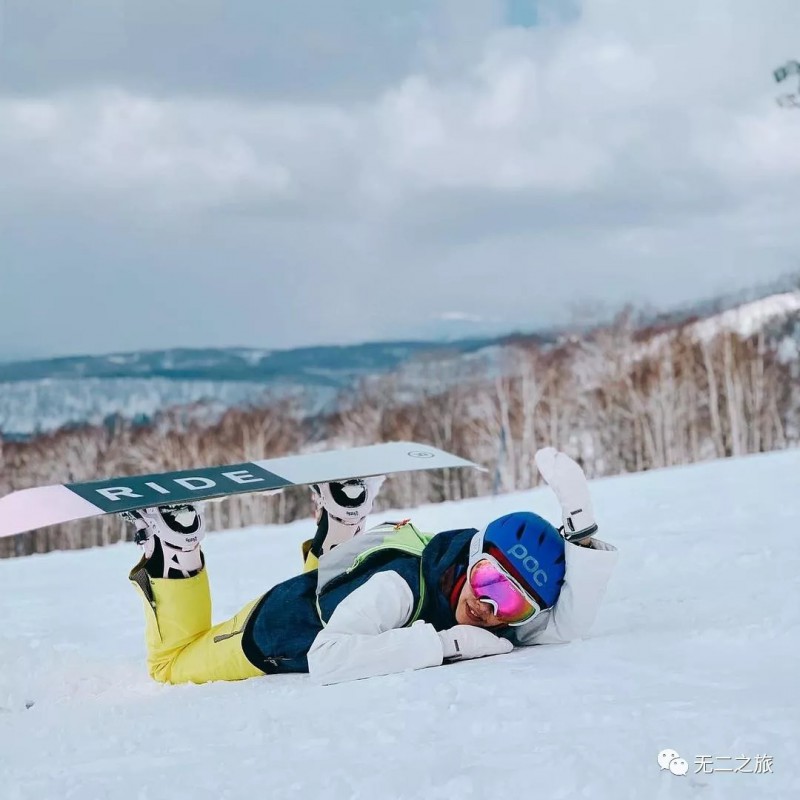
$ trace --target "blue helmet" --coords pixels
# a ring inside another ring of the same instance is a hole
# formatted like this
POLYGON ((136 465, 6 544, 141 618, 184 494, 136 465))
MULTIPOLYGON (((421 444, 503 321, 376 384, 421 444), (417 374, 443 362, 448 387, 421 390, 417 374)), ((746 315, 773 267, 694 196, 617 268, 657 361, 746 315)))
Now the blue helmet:
POLYGON ((499 518, 490 523, 485 530, 475 535, 470 550, 470 562, 474 563, 484 554, 491 556, 534 598, 542 609, 553 607, 558 598, 565 575, 565 541, 555 527, 541 517, 531 512, 515 512, 499 518))

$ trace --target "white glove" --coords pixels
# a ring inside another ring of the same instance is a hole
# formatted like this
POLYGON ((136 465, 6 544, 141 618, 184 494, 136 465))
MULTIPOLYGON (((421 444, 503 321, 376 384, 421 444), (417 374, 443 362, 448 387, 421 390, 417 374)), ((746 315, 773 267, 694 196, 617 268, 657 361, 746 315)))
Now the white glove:
POLYGON ((510 641, 497 636, 488 630, 469 625, 457 625, 447 630, 438 632, 442 644, 444 660, 470 659, 507 653, 513 651, 513 645, 510 641))
POLYGON ((579 543, 589 539, 596 533, 598 528, 595 518, 587 481, 583 470, 573 459, 552 447, 548 447, 539 450, 534 457, 540 474, 556 495, 562 508, 563 534, 567 541, 579 543))

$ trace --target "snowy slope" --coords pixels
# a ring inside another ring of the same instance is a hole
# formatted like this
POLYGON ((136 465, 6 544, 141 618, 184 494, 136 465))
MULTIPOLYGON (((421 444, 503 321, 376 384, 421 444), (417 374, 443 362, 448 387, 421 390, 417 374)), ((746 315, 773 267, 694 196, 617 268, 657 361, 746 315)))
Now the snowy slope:
MULTIPOLYGON (((137 556, 133 545, 0 561, 0 670, 0 794, 6 800, 125 798, 424 798, 602 798, 647 800, 661 798, 787 798, 800 796, 800 768, 796 760, 800 717, 797 667, 800 648, 800 451, 795 451, 598 481, 593 489, 604 538, 620 546, 622 558, 591 639, 565 645, 523 649, 506 656, 324 688, 299 675, 202 686, 165 687, 151 682, 144 672, 141 609, 124 576, 137 556), (773 774, 694 774, 696 756, 773 756, 773 774), (689 761, 689 774, 681 778, 659 770, 655 754, 671 747, 689 761)), ((234 612, 247 599, 300 568, 298 544, 311 525, 298 524, 210 536, 206 548, 219 619, 234 612)), ((420 508, 412 516, 425 529, 481 524, 515 508, 532 508, 553 518, 556 504, 544 489, 502 498, 420 508)))
POLYGON ((776 294, 743 304, 694 323, 691 327, 691 331, 698 339, 709 340, 721 332, 726 331, 732 332, 746 338, 765 328, 773 321, 780 320, 800 312, 800 290, 776 294))

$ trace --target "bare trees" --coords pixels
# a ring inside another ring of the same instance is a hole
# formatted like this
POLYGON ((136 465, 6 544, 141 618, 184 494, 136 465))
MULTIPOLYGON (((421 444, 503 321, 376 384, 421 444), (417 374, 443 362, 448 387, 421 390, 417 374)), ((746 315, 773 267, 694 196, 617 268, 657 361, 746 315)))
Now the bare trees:
POLYGON ((711 423, 710 438, 716 456, 732 456, 781 448, 787 445, 786 427, 792 407, 791 387, 793 383, 789 366, 780 363, 774 351, 767 347, 763 332, 746 340, 727 332, 711 342, 702 343, 704 375, 708 391, 711 423))
MULTIPOLYGON (((338 447, 393 440, 418 440, 462 454, 490 467, 489 474, 458 470, 397 475, 387 483, 379 499, 382 507, 406 507, 500 491, 527 489, 537 481, 532 456, 541 445, 554 444, 579 460, 591 477, 782 448, 800 442, 800 369, 797 359, 781 358, 778 339, 763 332, 747 337, 728 331, 700 335, 691 325, 667 330, 637 330, 625 313, 610 326, 582 339, 574 337, 546 346, 518 341, 504 348, 504 358, 489 369, 484 361, 461 373, 460 381, 444 380, 435 361, 418 366, 413 387, 392 375, 364 380, 341 397, 334 413, 301 422, 290 399, 262 408, 232 409, 212 424, 201 424, 198 409, 172 409, 144 427, 117 418, 104 425, 63 430, 24 442, 0 441, 0 492, 37 485, 245 461, 318 447, 338 447)), ((209 507, 210 524, 215 529, 286 521, 308 514, 307 491, 295 490, 273 498, 246 494, 209 507)), ((111 543, 128 535, 118 520, 109 517, 0 541, 0 556, 111 543)), ((787 326, 781 342, 800 340, 787 326)))
MULTIPOLYGON (((88 481, 95 478, 177 470, 206 465, 222 464, 296 452, 303 444, 302 429, 288 400, 266 408, 232 409, 213 425, 202 425, 189 415, 191 421, 184 423, 180 409, 169 411, 147 426, 134 426, 122 420, 106 425, 66 429, 25 442, 4 443, 0 483, 9 490, 55 483, 88 481)), ((0 556, 14 555, 108 544, 125 539, 130 533, 127 527, 113 515, 51 528, 0 541, 0 556)), ((210 523, 214 528, 237 527, 258 523, 284 521, 307 509, 307 503, 295 493, 279 499, 257 495, 245 495, 209 508, 210 523)))

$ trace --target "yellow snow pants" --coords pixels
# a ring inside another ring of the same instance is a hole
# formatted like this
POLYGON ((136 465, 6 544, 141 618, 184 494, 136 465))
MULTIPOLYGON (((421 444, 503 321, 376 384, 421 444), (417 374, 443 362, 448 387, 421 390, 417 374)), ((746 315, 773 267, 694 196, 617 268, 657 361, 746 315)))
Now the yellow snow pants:
POLYGON ((304 573, 318 569, 318 558, 310 551, 314 540, 308 540, 303 542, 301 547, 303 562, 303 571, 304 573))
POLYGON ((144 600, 146 623, 145 633, 148 672, 155 680, 166 683, 202 683, 221 680, 236 681, 265 674, 251 663, 244 654, 241 643, 245 623, 260 598, 249 603, 230 620, 211 626, 211 599, 207 571, 204 567, 195 577, 180 579, 150 579, 140 564, 131 571, 130 579, 144 600))

